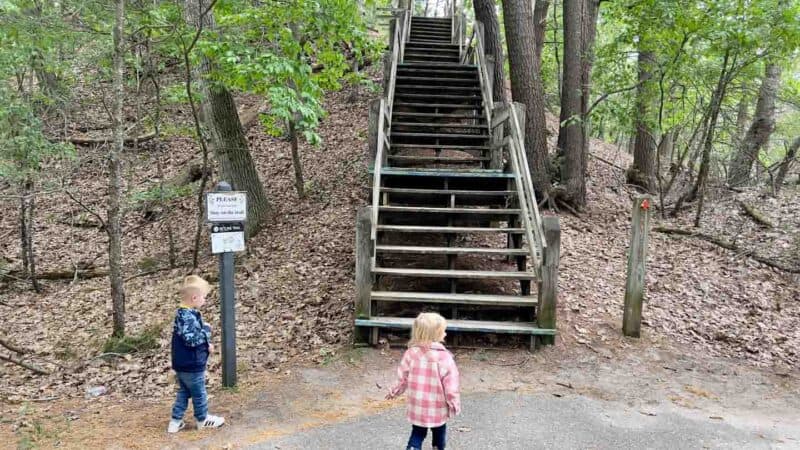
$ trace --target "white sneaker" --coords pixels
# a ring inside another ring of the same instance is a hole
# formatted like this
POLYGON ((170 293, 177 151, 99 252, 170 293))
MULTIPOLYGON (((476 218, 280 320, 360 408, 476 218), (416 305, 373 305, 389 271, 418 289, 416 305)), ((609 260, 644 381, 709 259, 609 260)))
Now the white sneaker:
POLYGON ((176 433, 183 429, 186 425, 184 421, 183 420, 179 420, 171 419, 168 426, 167 432, 170 433, 176 433))
POLYGON ((216 428, 221 427, 225 422, 225 418, 208 414, 203 422, 197 422, 197 428, 198 430, 206 428, 216 428))

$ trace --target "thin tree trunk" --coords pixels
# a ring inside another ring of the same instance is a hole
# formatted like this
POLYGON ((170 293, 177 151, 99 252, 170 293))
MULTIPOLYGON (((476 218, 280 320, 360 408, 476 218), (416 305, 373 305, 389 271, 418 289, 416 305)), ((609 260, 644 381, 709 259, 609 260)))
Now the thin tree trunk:
POLYGON ((293 165, 295 176, 295 185, 299 198, 305 198, 306 194, 305 189, 305 184, 302 170, 302 166, 299 153, 299 138, 294 121, 288 121, 287 124, 288 132, 288 136, 290 140, 293 165))
MULTIPOLYGON (((258 232, 269 212, 269 204, 252 157, 249 151, 247 139, 242 127, 234 99, 230 92, 224 87, 208 81, 207 77, 213 70, 213 63, 203 56, 196 70, 202 96, 201 110, 203 122, 208 133, 210 145, 220 167, 220 177, 231 184, 234 190, 246 191, 248 195, 246 231, 250 237, 258 232)), ((209 7, 214 6, 211 0, 186 0, 185 9, 187 22, 199 30, 203 29, 212 30, 216 27, 213 14, 209 7)))
POLYGON ((28 228, 27 223, 27 204, 25 184, 24 181, 20 187, 20 201, 19 224, 19 232, 21 251, 20 255, 22 263, 22 274, 26 279, 30 273, 28 264, 27 251, 28 240, 27 237, 28 228))
POLYGON ((775 64, 769 63, 766 67, 752 123, 734 159, 731 163, 727 182, 731 186, 740 186, 746 184, 750 179, 750 172, 761 148, 766 145, 775 126, 775 104, 780 78, 780 68, 775 64))
POLYGON ((558 31, 559 27, 557 19, 558 4, 558 0, 553 0, 553 13, 552 17, 553 27, 553 43, 555 63, 555 77, 557 81, 557 91, 558 97, 560 100, 562 93, 562 84, 561 67, 558 37, 558 31))
POLYGON ((581 165, 583 169, 580 182, 582 201, 576 206, 583 207, 586 203, 586 185, 585 181, 587 172, 589 149, 589 140, 591 133, 590 101, 591 97, 591 77, 594 60, 594 46, 596 35, 596 27, 599 10, 599 0, 584 0, 581 17, 581 130, 582 140, 581 165))
POLYGON ((474 0, 473 5, 476 19, 484 24, 485 49, 486 53, 494 56, 493 95, 494 102, 506 102, 504 70, 504 57, 498 19, 497 17, 496 4, 494 0, 474 0))
POLYGON ((778 174, 775 179, 775 186, 774 190, 776 195, 778 194, 784 182, 789 170, 793 164, 797 156, 798 150, 800 147, 800 135, 792 143, 788 149, 783 161, 781 163, 778 174))
POLYGON ((655 63, 655 57, 652 51, 640 51, 638 57, 638 78, 639 84, 637 88, 637 111, 635 119, 636 133, 633 152, 634 158, 633 162, 627 173, 627 181, 632 184, 640 186, 649 192, 655 192, 656 178, 656 154, 657 150, 655 138, 656 132, 653 128, 652 106, 653 92, 652 74, 655 63))
POLYGON ((113 316, 113 336, 120 337, 125 336, 125 297, 124 280, 122 275, 121 210, 121 159, 124 148, 124 139, 125 131, 123 111, 124 93, 124 58, 125 54, 124 29, 124 6, 125 0, 116 0, 115 25, 113 29, 113 42, 114 46, 113 61, 113 83, 114 101, 112 115, 113 125, 113 143, 109 152, 109 191, 107 219, 107 229, 109 237, 109 274, 111 289, 113 316))
POLYGON ((722 68, 720 74, 719 80, 711 99, 708 125, 705 134, 705 139, 703 144, 702 157, 700 166, 695 184, 691 190, 687 195, 681 196, 676 204, 675 211, 679 211, 684 201, 690 201, 699 198, 697 211, 694 222, 694 227, 699 227, 704 204, 707 180, 710 168, 710 156, 714 140, 716 126, 721 106, 729 80, 729 70, 728 63, 731 49, 727 49, 724 55, 722 68))
POLYGON ((549 195, 551 185, 549 172, 545 122, 544 88, 535 56, 533 10, 530 0, 503 0, 504 21, 511 76, 512 96, 514 100, 522 103, 526 106, 525 143, 534 187, 543 197, 549 195))
POLYGON ((547 23, 547 15, 550 2, 549 0, 536 0, 534 10, 534 23, 535 31, 534 29, 535 43, 535 57, 537 61, 537 66, 541 68, 541 58, 547 23))
POLYGON ((743 94, 739 102, 737 110, 736 128, 734 134, 733 132, 732 146, 735 150, 741 148, 746 130, 749 111, 748 110, 748 103, 750 100, 747 95, 743 94))
POLYGON ((26 218, 27 230, 26 234, 27 242, 27 255, 29 272, 29 276, 31 281, 32 287, 36 293, 41 293, 41 288, 37 276, 35 255, 34 238, 35 208, 35 197, 33 180, 28 180, 25 186, 25 196, 27 199, 27 220, 26 218))
POLYGON ((584 141, 583 108, 584 102, 582 98, 584 90, 582 84, 583 80, 584 60, 583 48, 585 44, 583 25, 584 8, 588 0, 563 0, 563 21, 564 57, 563 62, 560 125, 558 140, 559 161, 562 183, 564 187, 560 194, 564 199, 581 210, 586 204, 584 141))

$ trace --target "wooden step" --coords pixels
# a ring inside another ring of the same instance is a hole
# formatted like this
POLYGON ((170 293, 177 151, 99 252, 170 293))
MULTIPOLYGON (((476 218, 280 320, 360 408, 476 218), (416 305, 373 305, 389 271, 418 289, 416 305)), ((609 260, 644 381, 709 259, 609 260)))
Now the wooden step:
POLYGON ((505 256, 509 255, 516 256, 525 256, 529 254, 529 251, 525 249, 503 248, 477 248, 455 247, 406 246, 386 245, 378 245, 375 250, 380 253, 420 254, 433 255, 500 255, 505 256))
POLYGON ((458 128, 481 129, 488 129, 488 125, 484 124, 478 124, 448 123, 449 122, 439 123, 421 122, 417 123, 413 122, 395 122, 391 125, 396 126, 410 126, 422 128, 458 128))
POLYGON ((408 44, 404 47, 406 52, 412 51, 415 52, 429 52, 450 54, 454 54, 459 55, 460 53, 458 48, 437 47, 433 46, 429 46, 417 44, 408 44))
POLYGON ((526 231, 522 228, 496 227, 458 227, 436 226, 399 225, 378 225, 376 230, 387 232, 412 233, 457 234, 486 233, 497 233, 522 234, 526 231))
MULTIPOLYGON (((459 83, 480 85, 477 77, 465 78, 436 77, 428 77, 406 76, 401 75, 396 78, 399 87, 403 82, 409 83, 418 82, 425 82, 430 83, 434 82, 449 83, 459 83)), ((432 88, 435 86, 425 85, 432 88)))
POLYGON ((484 120, 484 115, 458 114, 430 113, 407 112, 401 111, 393 111, 392 115, 398 117, 415 117, 438 118, 454 118, 471 119, 484 120))
MULTIPOLYGON (((393 149, 409 149, 452 150, 462 151, 471 150, 491 150, 490 146, 461 145, 452 145, 430 144, 403 144, 400 143, 391 145, 393 149)), ((396 112, 392 114, 397 114, 396 112)))
POLYGON ((414 41, 409 40, 406 44, 406 48, 420 46, 431 47, 444 48, 448 48, 458 50, 460 50, 458 44, 446 43, 432 41, 428 43, 424 42, 414 41))
POLYGON ((472 109, 482 111, 483 107, 474 103, 465 104, 461 103, 429 103, 411 102, 395 101, 394 104, 395 107, 400 106, 422 108, 422 107, 429 108, 438 108, 461 109, 472 109))
POLYGON ((457 55, 434 55, 425 53, 411 52, 406 52, 404 55, 404 60, 408 60, 410 58, 418 58, 424 61, 456 62, 461 58, 457 55))
POLYGON ((453 293, 404 292, 394 291, 371 291, 371 300, 376 301, 406 302, 455 304, 468 305, 510 306, 525 307, 533 307, 537 305, 538 301, 537 297, 533 296, 499 295, 453 293))
POLYGON ((458 46, 458 44, 453 44, 448 40, 439 40, 417 39, 409 39, 406 44, 420 44, 430 46, 451 46, 453 45, 458 46))
POLYGON ((401 137, 419 137, 443 139, 472 139, 485 140, 489 138, 489 136, 484 134, 462 134, 430 133, 407 132, 403 131, 396 131, 392 133, 392 138, 401 137))
POLYGON ((517 191, 507 190, 499 190, 495 191, 491 190, 467 190, 445 189, 433 189, 411 188, 401 188, 381 187, 379 191, 387 193, 406 194, 431 195, 439 195, 448 196, 452 195, 461 196, 473 196, 492 197, 515 196, 517 191))
POLYGON ((498 209, 500 208, 465 208, 431 207, 409 206, 379 206, 379 212, 408 213, 448 214, 472 214, 481 215, 485 214, 496 215, 513 215, 522 213, 520 209, 510 208, 498 209))
POLYGON ((461 157, 446 157, 424 156, 393 155, 392 155, 388 155, 388 159, 401 162, 416 162, 423 163, 421 162, 444 164, 456 164, 479 163, 485 161, 490 161, 491 158, 487 157, 471 157, 467 158, 461 157))
POLYGON ((428 269, 406 268, 393 268, 377 267, 372 270, 373 274, 379 275, 398 276, 428 278, 444 278, 467 279, 493 279, 516 280, 535 280, 536 276, 533 272, 513 271, 488 271, 466 270, 428 269))
POLYGON ((420 94, 400 92, 396 92, 394 97, 429 99, 459 100, 470 101, 475 101, 482 100, 482 97, 479 95, 468 95, 446 94, 434 94, 424 93, 420 94))
POLYGON ((429 63, 415 62, 413 63, 402 63, 398 65, 398 69, 411 68, 430 68, 434 69, 441 70, 445 68, 449 68, 461 70, 476 70, 477 66, 457 63, 429 63))
MULTIPOLYGON (((396 84, 395 90, 404 89, 402 90, 410 89, 415 91, 424 90, 434 90, 438 91, 443 90, 447 91, 448 90, 465 91, 480 92, 480 88, 471 86, 439 86, 430 84, 428 85, 424 85, 408 84, 402 83, 404 84, 396 84)), ((395 94, 397 97, 398 93, 395 94)))
POLYGON ((406 168, 386 167, 381 169, 382 176, 408 176, 431 177, 458 178, 514 178, 514 173, 505 173, 499 170, 481 169, 449 169, 427 168, 406 168))
MULTIPOLYGON (((454 332, 477 332, 530 335, 555 335, 557 330, 538 328, 533 322, 508 322, 486 321, 458 320, 447 320, 447 330, 454 332)), ((355 325, 365 327, 374 327, 405 330, 411 329, 414 319, 412 318, 388 317, 376 317, 365 319, 355 319, 355 325)))

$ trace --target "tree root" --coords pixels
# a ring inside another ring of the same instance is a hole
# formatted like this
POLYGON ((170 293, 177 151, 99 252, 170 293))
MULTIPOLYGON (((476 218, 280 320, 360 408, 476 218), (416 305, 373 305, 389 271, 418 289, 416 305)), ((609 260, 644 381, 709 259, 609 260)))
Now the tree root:
POLYGON ((652 231, 668 234, 673 234, 694 237, 707 241, 721 247, 752 259, 773 268, 787 272, 796 274, 800 273, 800 267, 789 266, 779 262, 771 260, 762 256, 756 254, 754 251, 742 249, 735 244, 722 238, 713 236, 700 232, 675 228, 663 227, 654 227, 652 231))

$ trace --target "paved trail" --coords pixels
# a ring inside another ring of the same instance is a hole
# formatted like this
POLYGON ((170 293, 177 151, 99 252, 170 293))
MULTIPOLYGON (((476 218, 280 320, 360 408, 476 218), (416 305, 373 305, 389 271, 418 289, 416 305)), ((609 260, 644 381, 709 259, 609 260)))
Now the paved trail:
MULTIPOLYGON (((559 397, 546 393, 526 394, 504 392, 467 395, 464 399, 464 414, 448 424, 448 449, 741 449, 800 448, 800 436, 786 439, 787 430, 779 425, 776 436, 763 427, 746 424, 731 425, 725 418, 715 418, 667 405, 651 410, 628 407, 625 403, 604 401, 578 395, 559 397)), ((278 439, 266 441, 249 447, 254 450, 281 449, 402 449, 410 428, 405 422, 403 409, 396 408, 384 413, 338 424, 304 431, 278 439)), ((430 436, 424 448, 430 448, 430 436)))

